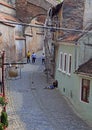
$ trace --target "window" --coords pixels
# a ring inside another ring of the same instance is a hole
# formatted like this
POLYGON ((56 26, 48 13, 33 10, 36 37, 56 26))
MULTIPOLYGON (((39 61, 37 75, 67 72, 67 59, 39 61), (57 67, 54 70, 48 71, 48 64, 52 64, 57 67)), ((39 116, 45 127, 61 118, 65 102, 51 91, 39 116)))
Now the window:
POLYGON ((89 102, 89 98, 90 86, 90 80, 84 79, 82 79, 81 94, 81 100, 88 103, 89 102))
POLYGON ((66 72, 67 66, 67 55, 68 54, 64 53, 64 66, 63 71, 66 72))
POLYGON ((59 65, 59 69, 57 70, 63 71, 61 72, 68 74, 66 75, 70 75, 71 74, 71 70, 72 60, 72 55, 70 53, 69 55, 66 53, 60 52, 59 65))
POLYGON ((72 57, 69 53, 68 62, 68 74, 71 74, 71 59, 72 57))
POLYGON ((63 55, 61 51, 60 53, 60 58, 59 65, 59 69, 62 70, 63 68, 63 55))

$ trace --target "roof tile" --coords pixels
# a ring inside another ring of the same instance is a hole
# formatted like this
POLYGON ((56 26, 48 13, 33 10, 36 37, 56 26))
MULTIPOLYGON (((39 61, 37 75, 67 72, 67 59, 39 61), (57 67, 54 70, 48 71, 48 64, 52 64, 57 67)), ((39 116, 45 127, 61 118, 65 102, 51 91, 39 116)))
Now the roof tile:
POLYGON ((79 67, 77 71, 76 69, 76 73, 82 73, 89 76, 92 76, 92 58, 90 59, 85 63, 80 66, 79 67))
POLYGON ((6 2, 2 1, 0 1, 0 5, 3 5, 10 8, 15 9, 15 8, 6 2))
POLYGON ((10 15, 4 13, 0 13, 0 20, 4 20, 11 21, 18 22, 20 21, 16 18, 10 15))

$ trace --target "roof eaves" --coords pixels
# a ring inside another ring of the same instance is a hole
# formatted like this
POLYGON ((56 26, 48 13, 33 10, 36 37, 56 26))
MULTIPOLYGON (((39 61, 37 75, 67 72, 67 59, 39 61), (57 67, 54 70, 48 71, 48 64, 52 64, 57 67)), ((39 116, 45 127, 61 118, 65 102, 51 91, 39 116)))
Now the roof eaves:
POLYGON ((75 42, 78 41, 81 36, 81 33, 73 33, 75 32, 70 33, 66 32, 67 33, 62 33, 64 34, 60 36, 57 40, 57 41, 61 42, 59 41, 64 41, 69 42, 67 41, 71 42, 75 42))
POLYGON ((16 26, 8 23, 2 22, 0 22, 1 23, 4 25, 12 27, 14 27, 16 26))
POLYGON ((6 20, 4 21, 11 21, 18 22, 20 21, 16 18, 10 15, 4 13, 0 13, 0 20, 4 20, 2 21, 6 20))
POLYGON ((77 73, 83 73, 83 74, 91 76, 92 74, 92 59, 89 59, 88 61, 81 65, 79 67, 76 71, 75 73, 79 74, 77 73))
POLYGON ((16 8, 15 8, 9 4, 5 2, 1 2, 0 0, 0 5, 7 6, 5 7, 11 8, 16 10, 16 8))
POLYGON ((75 72, 75 74, 77 74, 81 76, 90 77, 92 78, 92 74, 80 72, 75 72))

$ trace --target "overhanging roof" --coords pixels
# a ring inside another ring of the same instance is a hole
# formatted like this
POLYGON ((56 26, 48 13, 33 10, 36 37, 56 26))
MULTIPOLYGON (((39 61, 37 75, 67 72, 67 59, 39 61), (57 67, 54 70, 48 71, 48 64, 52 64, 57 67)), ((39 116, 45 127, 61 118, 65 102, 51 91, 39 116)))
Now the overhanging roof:
POLYGON ((85 75, 90 76, 92 77, 92 58, 88 60, 88 61, 81 65, 79 67, 76 71, 77 74, 81 74, 85 75))

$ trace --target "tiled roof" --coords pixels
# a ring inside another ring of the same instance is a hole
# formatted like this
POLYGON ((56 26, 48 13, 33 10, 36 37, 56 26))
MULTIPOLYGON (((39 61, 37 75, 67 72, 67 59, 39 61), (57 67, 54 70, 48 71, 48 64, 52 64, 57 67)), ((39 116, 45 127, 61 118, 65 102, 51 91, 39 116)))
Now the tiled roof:
POLYGON ((70 42, 76 41, 84 34, 80 33, 72 32, 73 33, 68 32, 70 33, 66 33, 62 32, 62 34, 57 40, 58 42, 62 41, 67 42, 71 41, 70 42))
POLYGON ((88 33, 88 31, 92 31, 92 24, 88 25, 85 29, 86 30, 79 30, 79 31, 75 29, 75 31, 71 31, 71 32, 67 30, 68 31, 62 31, 62 32, 57 41, 66 41, 64 42, 72 41, 76 41, 84 35, 88 33))
POLYGON ((14 27, 16 26, 13 24, 11 24, 3 22, 2 21, 3 25, 14 27))
POLYGON ((78 70, 76 70, 77 75, 78 74, 83 74, 84 75, 91 76, 92 78, 92 58, 90 59, 85 63, 80 66, 79 66, 78 70))
POLYGON ((0 5, 3 5, 9 8, 15 9, 15 8, 11 6, 11 5, 6 2, 2 1, 0 1, 0 5))
POLYGON ((4 13, 0 13, 0 22, 4 24, 5 25, 13 27, 15 27, 15 25, 14 24, 3 22, 6 21, 18 22, 20 21, 16 18, 10 15, 4 13))
MULTIPOLYGON (((72 41, 76 41, 84 35, 88 33, 88 31, 92 31, 92 24, 88 24, 86 28, 85 26, 85 30, 79 30, 79 32, 76 28, 75 31, 68 31, 68 28, 67 31, 61 31, 61 33, 57 40, 58 41, 66 41, 64 42, 72 41)), ((66 29, 66 28, 65 27, 65 29, 66 29)), ((62 30, 63 30, 63 29, 62 28, 62 30)))
POLYGON ((20 21, 16 18, 10 15, 4 13, 0 13, 0 20, 11 21, 18 22, 20 21))

